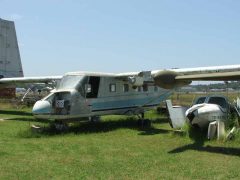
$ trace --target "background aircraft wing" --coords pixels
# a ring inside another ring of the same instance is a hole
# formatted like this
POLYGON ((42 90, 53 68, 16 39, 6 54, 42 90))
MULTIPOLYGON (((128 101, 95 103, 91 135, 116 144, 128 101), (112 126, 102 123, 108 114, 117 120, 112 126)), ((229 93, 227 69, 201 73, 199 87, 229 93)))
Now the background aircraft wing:
POLYGON ((139 86, 137 85, 150 84, 148 83, 153 84, 166 89, 171 89, 188 85, 193 81, 236 81, 240 80, 240 65, 229 65, 225 66, 221 66, 203 67, 194 68, 166 69, 152 71, 132 72, 126 73, 116 74, 116 77, 123 80, 128 81, 134 85, 139 86))
POLYGON ((3 84, 1 85, 6 85, 11 84, 9 85, 18 84, 37 83, 46 83, 44 84, 52 83, 56 81, 61 80, 62 76, 44 76, 46 77, 42 76, 44 77, 24 77, 8 78, 4 78, 0 79, 0 85, 3 84))
POLYGON ((152 71, 152 75, 154 79, 155 84, 159 86, 167 89, 171 89, 177 87, 179 87, 190 84, 193 81, 236 81, 240 80, 240 65, 229 65, 227 66, 222 66, 202 67, 196 68, 176 69, 172 69, 162 70, 152 71))
POLYGON ((224 72, 208 73, 199 74, 187 75, 179 75, 174 78, 177 80, 188 80, 205 81, 236 81, 240 80, 240 71, 236 72, 224 72))

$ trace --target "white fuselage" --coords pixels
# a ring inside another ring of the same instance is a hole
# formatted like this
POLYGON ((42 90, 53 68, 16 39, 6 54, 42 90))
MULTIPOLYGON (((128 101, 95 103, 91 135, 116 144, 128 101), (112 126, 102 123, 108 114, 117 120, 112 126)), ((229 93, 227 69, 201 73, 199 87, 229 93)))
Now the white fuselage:
POLYGON ((128 81, 124 81, 111 76, 82 75, 80 76, 66 76, 59 85, 52 93, 42 100, 36 102, 33 108, 34 117, 46 119, 68 119, 106 115, 111 114, 127 115, 138 114, 155 107, 159 105, 159 103, 167 99, 173 91, 160 88, 153 85, 145 86, 133 87, 128 81))
POLYGON ((195 125, 196 125, 201 128, 207 127, 207 126, 210 122, 217 121, 225 121, 227 118, 227 113, 226 109, 221 108, 219 105, 215 104, 210 104, 202 103, 204 104, 199 104, 195 105, 186 111, 186 116, 187 116, 190 123, 190 124, 195 125), (191 114, 192 116, 192 118, 188 115, 191 114))
POLYGON ((207 96, 199 97, 195 102, 193 106, 187 110, 185 114, 188 120, 191 125, 200 127, 201 128, 207 127, 210 122, 217 121, 223 121, 227 120, 227 118, 230 106, 227 99, 223 96, 220 96, 214 95, 212 96, 207 96))

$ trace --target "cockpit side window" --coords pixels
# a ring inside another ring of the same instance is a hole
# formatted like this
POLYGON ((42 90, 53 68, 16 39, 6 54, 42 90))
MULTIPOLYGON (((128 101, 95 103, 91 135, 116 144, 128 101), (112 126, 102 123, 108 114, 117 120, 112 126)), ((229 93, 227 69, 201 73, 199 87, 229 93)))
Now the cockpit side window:
POLYGON ((86 90, 86 86, 88 83, 88 81, 89 77, 85 76, 84 76, 81 82, 78 86, 77 89, 83 98, 84 96, 85 98, 86 90))
POLYGON ((227 108, 227 100, 226 102, 225 98, 221 97, 212 97, 210 98, 208 103, 212 104, 216 104, 222 107, 223 108, 227 108))
POLYGON ((56 89, 58 90, 62 89, 60 90, 65 89, 63 90, 68 89, 75 89, 76 87, 82 79, 83 77, 79 75, 80 76, 76 75, 66 75, 66 77, 65 75, 57 85, 56 89))

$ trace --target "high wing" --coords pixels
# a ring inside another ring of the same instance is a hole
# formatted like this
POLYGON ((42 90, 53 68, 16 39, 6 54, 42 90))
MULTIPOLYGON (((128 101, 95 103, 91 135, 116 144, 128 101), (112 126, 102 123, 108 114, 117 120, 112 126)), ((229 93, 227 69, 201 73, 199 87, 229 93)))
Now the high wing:
POLYGON ((229 65, 225 66, 221 66, 205 67, 194 68, 174 69, 167 69, 151 71, 134 72, 128 73, 122 73, 117 75, 117 77, 123 79, 123 80, 128 78, 130 82, 134 85, 134 84, 138 85, 142 83, 154 83, 154 84, 166 89, 172 89, 176 87, 179 87, 184 86, 189 84, 193 81, 236 81, 240 80, 240 65, 229 65))
MULTIPOLYGON (((166 89, 172 89, 190 84, 193 81, 227 81, 240 80, 240 65, 230 65, 226 66, 204 67, 195 68, 175 69, 167 69, 151 71, 131 72, 128 73, 112 74, 115 78, 131 83, 134 86, 141 86, 145 84, 153 84, 166 89)), ((4 78, 0 79, 0 85, 8 85, 28 83, 53 83, 56 81, 61 80, 62 76, 48 76, 44 77, 24 77, 8 78, 4 78)))
POLYGON ((182 75, 176 76, 175 80, 198 80, 203 81, 207 80, 212 81, 221 81, 236 80, 236 81, 240 80, 240 71, 238 72, 218 72, 209 74, 209 73, 204 74, 188 75, 182 75))
POLYGON ((44 76, 46 77, 42 76, 44 77, 24 77, 8 78, 4 78, 0 79, 0 85, 16 85, 20 84, 35 83, 46 83, 44 84, 54 83, 56 81, 61 80, 62 76, 44 76))
POLYGON ((227 65, 229 66, 224 66, 208 67, 185 69, 180 69, 175 71, 179 73, 175 79, 178 80, 205 80, 216 81, 235 80, 240 80, 240 65, 227 65))
POLYGON ((229 66, 224 66, 204 67, 195 68, 179 69, 172 69, 163 71, 159 71, 153 72, 154 79, 156 84, 163 87, 168 89, 189 84, 193 81, 229 81, 240 80, 240 65, 227 65, 229 66))

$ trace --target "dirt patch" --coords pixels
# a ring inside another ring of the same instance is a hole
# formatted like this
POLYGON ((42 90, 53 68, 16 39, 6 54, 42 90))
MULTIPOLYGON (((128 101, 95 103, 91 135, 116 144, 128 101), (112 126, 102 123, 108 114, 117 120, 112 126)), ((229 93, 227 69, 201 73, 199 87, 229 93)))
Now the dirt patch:
POLYGON ((0 118, 0 122, 4 122, 5 121, 10 120, 10 118, 0 118))

